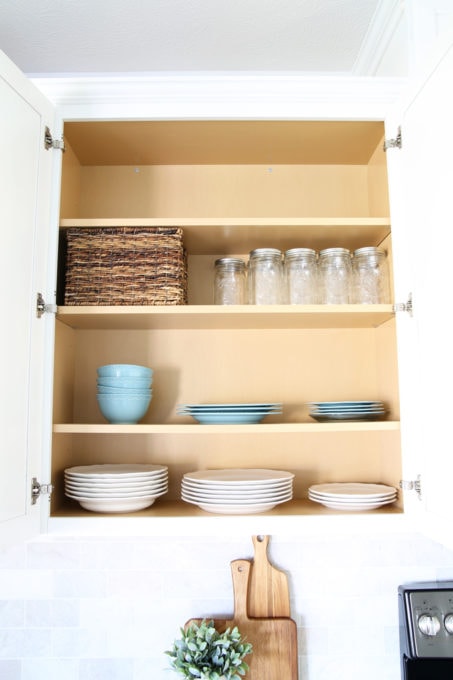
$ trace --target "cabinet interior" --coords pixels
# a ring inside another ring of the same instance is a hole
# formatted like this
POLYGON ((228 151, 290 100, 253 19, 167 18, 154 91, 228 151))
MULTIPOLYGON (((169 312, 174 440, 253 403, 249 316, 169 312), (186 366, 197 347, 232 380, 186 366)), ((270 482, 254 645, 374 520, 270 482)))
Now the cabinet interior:
POLYGON ((52 464, 52 513, 90 514, 63 498, 63 470, 73 465, 108 462, 149 462, 169 465, 170 492, 143 513, 148 514, 205 514, 179 500, 180 479, 184 472, 211 467, 269 467, 295 472, 295 500, 271 512, 333 512, 306 500, 309 484, 333 481, 379 482, 398 486, 401 470, 395 318, 390 305, 299 308, 295 306, 224 308, 212 306, 213 261, 221 255, 234 254, 246 258, 255 247, 350 247, 382 245, 392 260, 385 154, 382 149, 383 123, 376 122, 250 121, 146 121, 66 123, 61 196, 61 227, 132 224, 181 225, 188 254, 189 305, 170 308, 60 308, 57 316, 54 388, 54 434, 52 464), (148 413, 138 426, 108 426, 96 404, 96 367, 106 363, 141 363, 154 368, 153 398, 148 413), (250 426, 201 426, 175 414, 178 403, 282 401, 283 416, 268 416, 263 424, 250 426), (380 399, 391 409, 387 421, 319 425, 309 418, 306 401, 380 399))

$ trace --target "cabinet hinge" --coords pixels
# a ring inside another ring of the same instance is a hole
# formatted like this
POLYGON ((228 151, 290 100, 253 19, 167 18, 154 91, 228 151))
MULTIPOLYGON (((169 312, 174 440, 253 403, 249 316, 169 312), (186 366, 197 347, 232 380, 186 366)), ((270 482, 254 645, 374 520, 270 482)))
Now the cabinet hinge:
POLYGON ((52 135, 50 131, 49 127, 45 127, 44 144, 46 150, 52 149, 58 149, 65 152, 65 144, 63 138, 59 140, 53 139, 52 135))
POLYGON ((409 293, 407 301, 404 303, 395 303, 393 306, 393 311, 396 312, 407 312, 411 317, 413 314, 413 306, 412 293, 409 293))
POLYGON ((404 491, 415 491, 419 500, 423 499, 422 498, 421 483, 421 477, 422 476, 418 475, 416 480, 400 480, 399 487, 404 491))
POLYGON ((383 148, 384 152, 391 148, 397 148, 401 149, 402 147, 402 138, 401 127, 398 127, 397 131, 397 135, 395 138, 387 139, 384 140, 383 148))
POLYGON ((57 314, 57 306, 52 304, 47 304, 44 299, 41 293, 39 291, 37 294, 36 309, 37 317, 40 318, 45 313, 52 313, 57 314))
POLYGON ((46 483, 48 484, 40 484, 36 478, 32 478, 31 501, 34 506, 40 496, 45 495, 49 496, 49 501, 53 488, 52 484, 46 483))

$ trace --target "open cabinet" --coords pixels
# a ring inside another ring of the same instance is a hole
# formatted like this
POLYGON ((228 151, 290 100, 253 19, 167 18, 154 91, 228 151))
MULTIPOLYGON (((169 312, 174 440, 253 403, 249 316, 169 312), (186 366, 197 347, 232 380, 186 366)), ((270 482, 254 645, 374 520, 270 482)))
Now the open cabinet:
MULTIPOLYGON (((250 467, 283 469, 295 473, 294 500, 272 509, 271 518, 333 513, 306 499, 310 484, 337 481, 379 482, 398 487, 401 475, 400 419, 395 314, 392 305, 273 305, 213 306, 214 259, 229 254, 246 258, 252 249, 260 247, 292 248, 302 246, 314 248, 382 246, 392 265, 392 242, 382 122, 250 121, 148 121, 144 122, 82 122, 66 124, 62 179, 61 226, 181 226, 188 257, 188 305, 133 307, 59 306, 56 321, 52 479, 52 517, 88 516, 87 512, 63 496, 63 472, 69 466, 105 462, 145 462, 169 465, 169 492, 140 514, 146 517, 215 517, 180 500, 181 476, 186 472, 205 468, 250 467), (101 415, 96 402, 96 366, 108 363, 139 363, 154 368, 153 399, 145 418, 137 425, 109 425, 101 415), (283 415, 268 417, 258 425, 200 425, 175 413, 178 403, 283 402, 283 415), (313 400, 383 400, 389 408, 388 418, 378 421, 316 423, 308 414, 306 403, 313 400)), ((402 499, 380 512, 401 513, 402 499)))
MULTIPOLYGON (((47 177, 38 192, 42 215, 30 220, 30 237, 37 248, 32 280, 14 304, 31 320, 31 342, 23 357, 12 337, 8 346, 11 358, 29 365, 29 398, 14 424, 28 435, 12 450, 3 471, 7 479, 13 459, 23 467, 14 473, 24 515, 43 514, 48 531, 106 532, 122 528, 128 532, 207 532, 231 529, 255 533, 318 530, 321 523, 341 531, 350 526, 402 527, 397 518, 417 518, 417 526, 448 543, 450 458, 448 454, 450 365, 445 291, 449 291, 448 243, 444 223, 449 211, 451 99, 444 96, 453 69, 451 41, 411 93, 406 112, 396 111, 384 136, 394 136, 401 124, 403 147, 383 154, 384 123, 351 121, 329 121, 301 120, 299 108, 290 106, 284 121, 242 120, 238 103, 230 120, 203 120, 201 108, 188 107, 188 121, 176 120, 176 112, 154 117, 140 108, 128 123, 112 123, 120 118, 110 99, 109 113, 94 115, 90 106, 58 110, 54 132, 57 136, 65 121, 66 149, 61 183, 59 173, 61 151, 45 151, 42 145, 46 126, 53 127, 52 111, 45 108, 36 125, 37 175, 47 177), (180 307, 88 308, 59 306, 57 312, 36 316, 36 292, 53 303, 59 220, 62 227, 111 224, 176 225, 183 229, 189 262, 189 304, 180 307), (254 248, 271 244, 283 250, 296 245, 355 247, 381 244, 390 253, 396 302, 404 303, 413 292, 413 315, 394 311, 393 306, 221 307, 211 305, 212 263, 220 254, 246 255, 254 248), (179 482, 185 470, 232 466, 285 468, 296 473, 295 499, 264 515, 229 517, 205 513, 179 500, 179 482), (63 471, 68 466, 109 461, 165 463, 170 469, 170 491, 146 511, 119 518, 83 511, 64 498, 63 471), (142 362, 155 368, 155 393, 145 420, 136 426, 112 426, 103 421, 95 400, 95 368, 110 361, 142 362), (400 493, 398 503, 381 511, 349 514, 328 510, 307 501, 307 487, 314 482, 338 480, 380 481, 397 487, 401 478, 415 481, 422 473, 422 503, 412 494, 400 493), (201 426, 175 415, 178 402, 281 400, 284 414, 257 425, 201 426), (391 411, 385 421, 332 424, 312 422, 305 409, 307 400, 382 399, 391 411), (32 478, 54 486, 50 504, 44 498, 31 506, 32 478), (442 143, 433 143, 425 119, 435 119, 442 143), (434 395, 438 418, 427 417, 426 400, 434 395), (151 149, 160 151, 154 160, 144 153, 151 149), (61 189, 61 216, 55 209, 61 189)), ((8 61, 2 58, 2 70, 12 98, 32 99, 31 111, 39 111, 43 99, 8 61)), ((3 512, 3 526, 18 514, 12 492, 10 511, 3 512)), ((6 279, 3 284, 15 295, 18 291, 6 279)), ((20 182, 20 162, 14 165, 20 182)))

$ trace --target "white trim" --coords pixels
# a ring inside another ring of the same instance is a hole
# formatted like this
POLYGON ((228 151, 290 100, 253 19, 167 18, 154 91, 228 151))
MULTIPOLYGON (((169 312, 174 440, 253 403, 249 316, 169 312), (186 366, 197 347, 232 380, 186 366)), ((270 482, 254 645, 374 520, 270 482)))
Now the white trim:
POLYGON ((365 120, 383 119, 404 85, 406 79, 392 78, 371 78, 340 76, 315 76, 295 74, 192 74, 131 74, 60 77, 34 77, 33 82, 55 105, 63 120, 112 119, 335 119, 365 120))
MULTIPOLYGON (((352 73, 359 76, 372 76, 376 74, 394 35, 396 32, 404 15, 404 0, 382 0, 377 8, 354 65, 352 69, 352 73)), ((407 45, 402 48, 408 49, 407 45)))

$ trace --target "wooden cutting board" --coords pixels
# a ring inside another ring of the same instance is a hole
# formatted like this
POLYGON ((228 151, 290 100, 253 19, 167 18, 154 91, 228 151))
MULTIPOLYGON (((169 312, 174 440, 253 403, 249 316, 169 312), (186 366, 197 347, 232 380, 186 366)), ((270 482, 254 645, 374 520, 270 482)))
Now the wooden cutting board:
POLYGON ((290 617, 290 601, 287 575, 269 562, 267 553, 270 536, 252 536, 254 548, 254 558, 249 579, 248 594, 248 616, 253 617, 290 617))
MULTIPOLYGON (((230 619, 214 619, 214 625, 219 632, 223 632, 227 628, 237 626, 242 635, 253 645, 253 653, 245 658, 250 668, 244 680, 298 680, 297 641, 297 633, 296 624, 291 618, 249 618, 247 611, 247 603, 248 585, 251 562, 247 560, 233 560, 231 565, 234 593, 234 616, 230 619)), ((191 619, 186 623, 186 627, 193 623, 200 625, 202 619, 191 619)))

